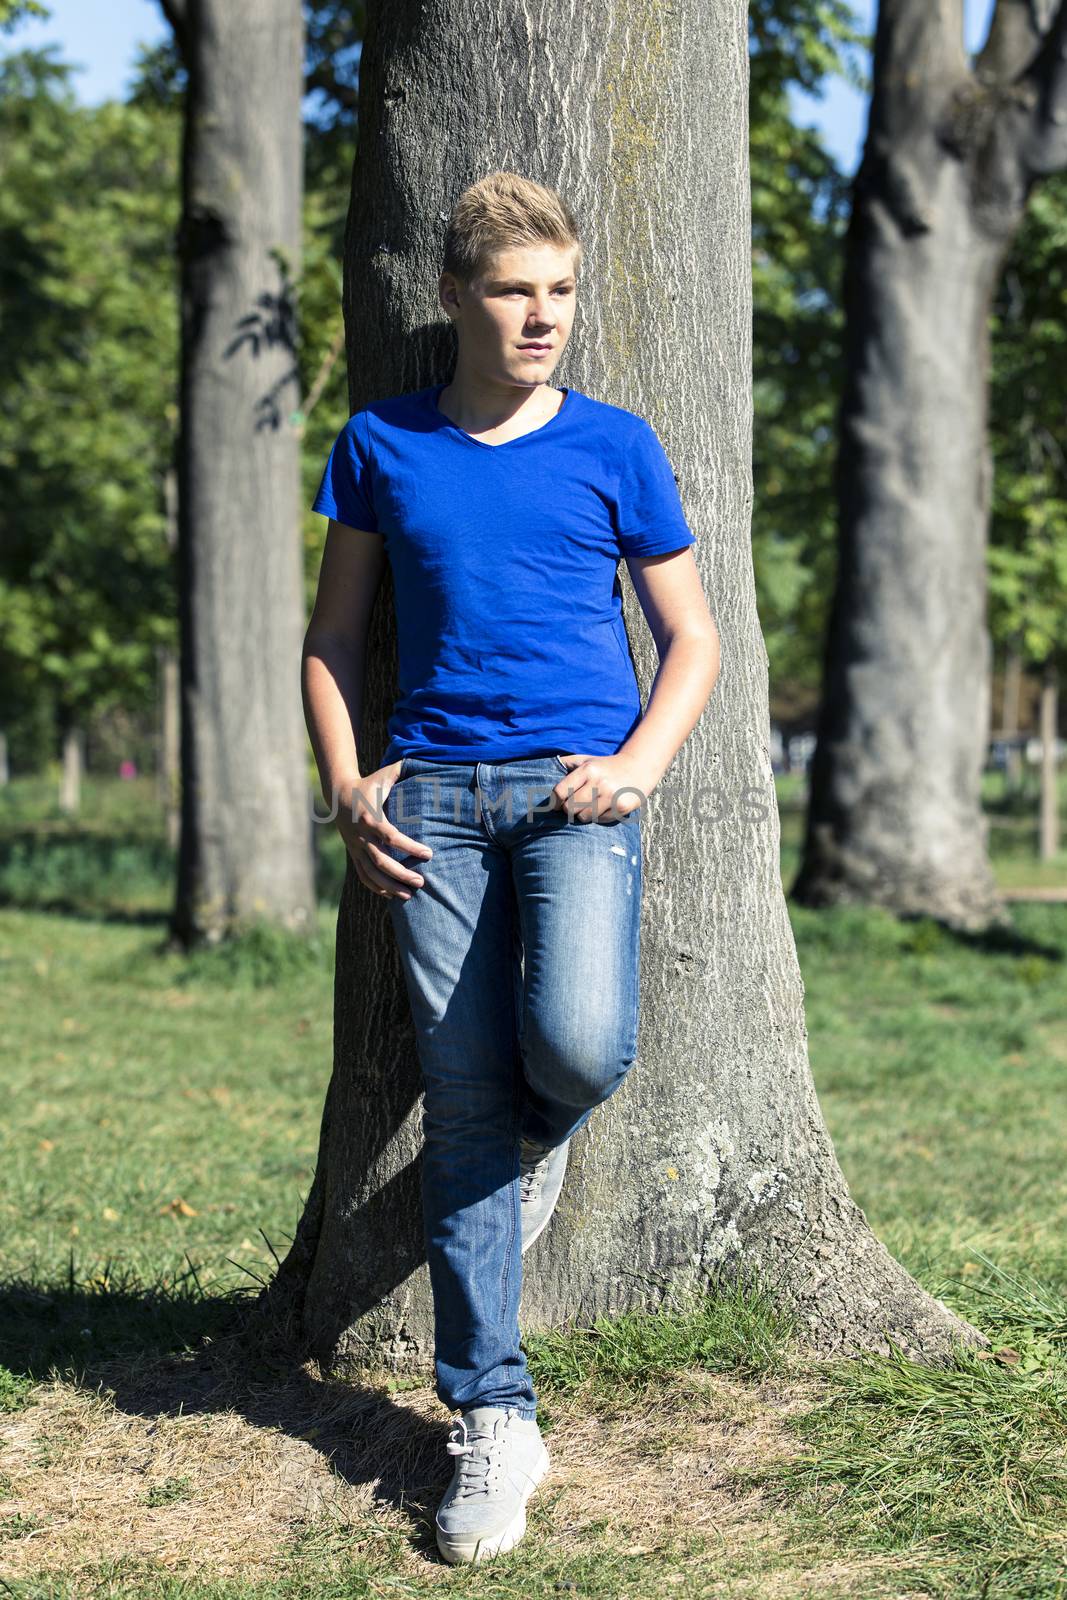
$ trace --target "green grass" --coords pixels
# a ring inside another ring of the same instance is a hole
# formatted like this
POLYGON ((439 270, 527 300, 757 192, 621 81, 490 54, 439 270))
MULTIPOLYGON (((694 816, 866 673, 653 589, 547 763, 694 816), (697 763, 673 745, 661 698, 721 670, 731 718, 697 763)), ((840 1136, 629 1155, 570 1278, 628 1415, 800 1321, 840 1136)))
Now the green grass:
POLYGON ((557 1397, 579 1390, 587 1397, 609 1397, 613 1402, 643 1390, 650 1383, 692 1367, 752 1376, 784 1371, 786 1343, 794 1330, 792 1321, 775 1306, 772 1297, 753 1285, 726 1283, 713 1300, 677 1301, 654 1312, 596 1319, 591 1326, 528 1336, 524 1342, 536 1387, 557 1397))
POLYGON ((930 1592, 960 1592, 961 1580, 979 1594, 983 1580, 1002 1562, 1012 1571, 1051 1569, 1067 1556, 1067 1367, 1046 1352, 1044 1362, 1026 1370, 965 1352, 947 1369, 926 1369, 898 1356, 889 1360, 864 1357, 850 1366, 829 1369, 830 1397, 798 1422, 798 1431, 809 1447, 798 1461, 776 1469, 771 1478, 792 1490, 795 1513, 821 1515, 836 1539, 866 1550, 904 1552, 920 1548, 953 1552, 958 1557, 949 1588, 930 1592))
MULTIPOLYGON (((705 1302, 525 1340, 547 1423, 573 1405, 604 1417, 644 1404, 684 1421, 708 1401, 692 1373, 727 1378, 764 1411, 795 1382, 814 1399, 783 1423, 796 1452, 736 1473, 737 1489, 759 1488, 773 1507, 776 1538, 696 1535, 661 1547, 652 1528, 639 1554, 615 1547, 595 1523, 559 1540, 549 1496, 531 1503, 531 1538, 489 1568, 415 1571, 404 1561, 412 1542, 387 1519, 364 1530, 358 1547, 324 1515, 294 1532, 282 1578, 252 1581, 181 1576, 131 1555, 89 1573, 4 1579, 19 1600, 116 1594, 150 1600, 290 1600, 290 1596, 425 1595, 444 1587, 483 1596, 815 1595, 995 1597, 999 1600, 1067 1600, 1067 1007, 1067 905, 1015 905, 1015 931, 982 938, 857 908, 817 913, 790 906, 806 990, 810 1058, 820 1103, 853 1195, 890 1249, 922 1283, 985 1329, 994 1349, 930 1369, 897 1355, 804 1366, 790 1349, 789 1326, 753 1285, 705 1302)), ((90 784, 78 823, 59 817, 23 784, 0 799, 0 971, 5 999, 6 1115, 0 1133, 0 1424, 26 1410, 51 1370, 76 1383, 109 1361, 179 1358, 205 1334, 223 1341, 237 1310, 285 1253, 312 1176, 331 1055, 334 905, 344 863, 338 838, 324 832, 319 869, 323 900, 317 939, 309 943, 260 930, 189 961, 164 949, 174 863, 159 836, 150 786, 90 784)), ((177 1470, 147 1491, 160 1515, 178 1512, 195 1487, 177 1470)), ((0 1553, 34 1537, 35 1519, 0 1507, 0 1553)), ((670 1459, 670 1427, 647 1445, 670 1459)), ((0 1449, 0 1496, 10 1477, 0 1449)))

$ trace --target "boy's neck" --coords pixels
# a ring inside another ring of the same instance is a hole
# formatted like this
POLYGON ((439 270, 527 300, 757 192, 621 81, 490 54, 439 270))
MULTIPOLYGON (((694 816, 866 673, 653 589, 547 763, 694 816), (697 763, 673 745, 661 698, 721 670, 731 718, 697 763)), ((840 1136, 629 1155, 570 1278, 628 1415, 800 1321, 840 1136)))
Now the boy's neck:
POLYGON ((474 435, 487 434, 503 430, 520 418, 526 426, 535 426, 554 417, 563 402, 563 391, 543 382, 533 386, 488 383, 472 375, 463 374, 458 370, 437 397, 438 410, 461 429, 474 435))

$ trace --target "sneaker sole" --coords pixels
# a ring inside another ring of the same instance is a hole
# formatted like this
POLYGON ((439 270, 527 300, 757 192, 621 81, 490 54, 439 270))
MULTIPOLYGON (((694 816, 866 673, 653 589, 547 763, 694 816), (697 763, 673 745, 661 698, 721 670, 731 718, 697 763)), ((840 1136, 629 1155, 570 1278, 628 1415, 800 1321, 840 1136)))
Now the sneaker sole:
POLYGON ((512 1520, 497 1534, 490 1536, 467 1535, 448 1536, 435 1524, 437 1546, 444 1559, 451 1564, 479 1562, 510 1550, 521 1540, 526 1530, 526 1502, 547 1473, 550 1463, 546 1448, 540 1460, 532 1471, 529 1484, 523 1494, 519 1508, 512 1520))
POLYGON ((555 1211, 555 1206, 546 1216, 545 1216, 534 1230, 530 1233, 526 1239, 522 1241, 520 1254, 524 1254, 532 1245, 540 1235, 551 1220, 555 1211))

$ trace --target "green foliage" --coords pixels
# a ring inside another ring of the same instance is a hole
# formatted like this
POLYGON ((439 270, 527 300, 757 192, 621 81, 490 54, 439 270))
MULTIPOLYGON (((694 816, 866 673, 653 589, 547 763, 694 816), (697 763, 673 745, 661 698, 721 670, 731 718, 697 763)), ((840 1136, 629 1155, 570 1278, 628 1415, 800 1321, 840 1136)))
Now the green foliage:
POLYGON ((1067 440, 1063 424, 1062 370, 1067 334, 1067 175, 1059 172, 1034 190, 996 294, 992 320, 991 441, 994 471, 990 561, 990 626, 997 640, 1013 640, 1032 666, 1055 654, 1066 661, 1063 618, 1067 610, 1067 440))
POLYGON ((343 237, 348 200, 349 174, 323 167, 319 186, 304 195, 304 262, 298 288, 298 365, 300 374, 302 451, 302 493, 306 584, 310 608, 317 576, 326 523, 309 509, 320 480, 325 460, 335 435, 350 414, 341 299, 342 284, 343 237))
MULTIPOLYGON (((172 465, 178 418, 178 226, 180 211, 180 152, 185 76, 176 48, 172 43, 143 50, 128 102, 79 107, 69 87, 69 69, 46 50, 12 53, 0 62, 0 357, 8 381, 0 421, 0 527, 5 555, 0 572, 0 720, 17 752, 33 744, 45 719, 79 721, 118 702, 133 714, 147 709, 155 694, 156 644, 177 640, 175 572, 167 537, 166 477, 172 465)), ((334 0, 310 0, 306 73, 315 108, 307 125, 304 263, 298 284, 305 507, 310 503, 332 438, 349 413, 341 304, 342 252, 355 134, 355 70, 364 8, 334 0)), ((316 576, 324 525, 305 509, 303 523, 308 591, 316 576)))
POLYGON ((78 107, 68 85, 69 70, 42 52, 20 52, 0 61, 0 365, 7 381, 0 416, 0 495, 4 556, 0 592, 0 713, 16 721, 38 695, 46 694, 69 719, 119 703, 136 710, 152 702, 156 644, 173 639, 175 603, 162 483, 174 448, 177 322, 172 243, 178 215, 179 121, 173 108, 151 102, 78 107))
POLYGON ((758 610, 769 656, 771 681, 818 692, 826 618, 836 564, 836 511, 832 485, 837 398, 842 380, 842 319, 839 290, 840 257, 848 207, 848 185, 815 130, 794 125, 785 92, 791 83, 817 94, 826 76, 839 76, 862 87, 854 49, 863 41, 847 5, 759 0, 750 10, 750 152, 753 249, 753 556, 758 610))
POLYGON ((870 36, 856 27, 854 8, 847 0, 751 0, 748 13, 750 52, 750 75, 753 121, 758 121, 769 104, 791 84, 821 98, 828 78, 840 76, 858 90, 869 88, 856 48, 868 45, 870 36))
POLYGON ((49 14, 46 7, 37 0, 0 0, 0 32, 9 32, 20 22, 29 17, 46 18, 49 14))
POLYGON ((355 147, 359 48, 366 22, 363 0, 307 0, 305 7, 306 41, 306 86, 313 106, 305 128, 304 264, 299 287, 299 364, 301 388, 303 519, 307 600, 309 609, 314 597, 326 523, 308 509, 317 489, 330 445, 350 413, 342 308, 343 250, 355 147))

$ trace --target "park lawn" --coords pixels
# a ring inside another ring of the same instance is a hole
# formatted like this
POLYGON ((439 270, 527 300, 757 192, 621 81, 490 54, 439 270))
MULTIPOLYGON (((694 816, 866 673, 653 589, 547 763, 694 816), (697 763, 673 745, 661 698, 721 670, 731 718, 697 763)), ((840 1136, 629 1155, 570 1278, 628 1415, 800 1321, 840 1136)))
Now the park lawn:
POLYGON ((1064 1170, 1067 905, 1015 905, 1015 936, 968 937, 862 910, 791 913, 804 978, 810 1054, 818 1095, 851 1190, 880 1236, 918 1279, 987 1332, 993 1349, 933 1370, 894 1357, 806 1364, 790 1345, 788 1325, 756 1294, 526 1341, 555 1470, 530 1503, 530 1534, 512 1553, 480 1568, 449 1569, 435 1559, 429 1520, 450 1469, 442 1447, 448 1416, 425 1384, 352 1383, 278 1359, 248 1365, 230 1339, 233 1309, 284 1255, 311 1179, 330 1060, 333 910, 343 862, 335 836, 322 839, 320 937, 308 947, 267 934, 188 960, 163 949, 172 860, 153 830, 148 791, 97 785, 76 825, 15 794, 0 809, 0 946, 7 1069, 0 1218, 0 1577, 18 1600, 109 1595, 195 1600, 424 1594, 646 1596, 1067 1596, 1067 1175, 1064 1170))

